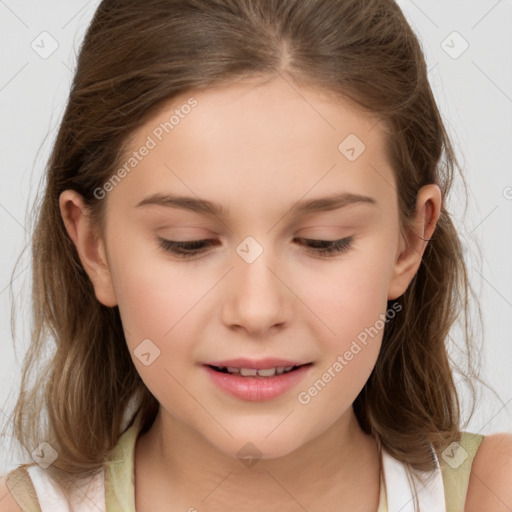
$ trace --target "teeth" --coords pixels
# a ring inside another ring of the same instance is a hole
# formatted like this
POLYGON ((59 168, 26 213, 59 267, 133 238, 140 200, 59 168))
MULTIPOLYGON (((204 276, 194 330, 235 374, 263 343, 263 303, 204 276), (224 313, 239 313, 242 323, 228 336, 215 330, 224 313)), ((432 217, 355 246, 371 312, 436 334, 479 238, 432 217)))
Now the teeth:
POLYGON ((258 372, 258 370, 256 369, 251 369, 241 368, 240 370, 240 374, 243 376, 256 376, 258 372))
POLYGON ((269 369, 263 369, 257 370, 259 376, 267 377, 275 375, 276 371, 276 369, 275 368, 271 368, 269 369))
POLYGON ((222 370, 226 369, 229 373, 234 374, 239 374, 243 376, 254 376, 269 377, 282 374, 282 373, 290 371, 295 366, 291 366, 281 367, 265 369, 250 369, 246 368, 224 367, 218 367, 222 370))

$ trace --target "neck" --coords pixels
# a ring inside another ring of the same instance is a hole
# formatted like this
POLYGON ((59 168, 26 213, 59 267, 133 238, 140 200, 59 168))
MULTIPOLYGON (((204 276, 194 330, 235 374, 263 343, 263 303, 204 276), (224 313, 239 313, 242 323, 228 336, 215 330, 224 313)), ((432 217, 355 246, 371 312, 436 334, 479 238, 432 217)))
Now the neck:
POLYGON ((334 504, 337 510, 377 510, 379 496, 379 456, 375 440, 362 431, 351 408, 324 432, 287 455, 271 459, 254 459, 253 463, 229 456, 221 452, 195 431, 172 417, 161 406, 152 427, 138 438, 135 449, 136 493, 137 510, 142 512, 145 506, 153 505, 159 499, 164 503, 182 504, 187 511, 193 503, 199 506, 198 496, 202 499, 207 510, 222 510, 228 503, 231 509, 252 510, 258 507, 267 510, 300 505, 309 511, 324 510, 334 504))

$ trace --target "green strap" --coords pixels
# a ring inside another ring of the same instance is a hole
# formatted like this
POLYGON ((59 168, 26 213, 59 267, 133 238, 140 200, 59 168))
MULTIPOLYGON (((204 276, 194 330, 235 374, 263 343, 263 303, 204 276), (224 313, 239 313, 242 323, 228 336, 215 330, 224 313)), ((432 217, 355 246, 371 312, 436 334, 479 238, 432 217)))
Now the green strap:
POLYGON ((140 429, 141 414, 138 414, 133 423, 122 435, 114 448, 106 458, 105 463, 105 490, 106 512, 135 512, 134 493, 134 450, 137 436, 140 429))
POLYGON ((447 512, 463 512, 468 487, 472 464, 477 451, 484 437, 483 435, 470 433, 466 432, 462 432, 461 438, 459 443, 450 448, 451 445, 443 451, 439 458, 443 479, 447 512))

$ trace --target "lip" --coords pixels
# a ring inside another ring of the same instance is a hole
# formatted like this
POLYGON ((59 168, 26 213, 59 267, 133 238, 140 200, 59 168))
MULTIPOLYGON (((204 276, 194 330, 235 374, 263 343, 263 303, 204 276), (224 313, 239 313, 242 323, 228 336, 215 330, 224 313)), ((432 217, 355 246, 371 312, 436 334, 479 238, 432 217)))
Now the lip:
POLYGON ((276 358, 253 359, 243 358, 238 358, 222 361, 214 361, 203 363, 206 365, 221 367, 245 368, 250 369, 268 369, 278 367, 295 366, 299 366, 310 363, 308 361, 304 362, 295 361, 276 358))
MULTIPOLYGON (((275 375, 271 377, 259 377, 235 375, 226 373, 219 372, 207 365, 202 365, 214 384, 220 389, 231 396, 247 401, 260 402, 274 399, 295 387, 309 373, 312 363, 305 364, 294 370, 280 375, 275 375)), ((276 366, 292 366, 293 364, 282 364, 284 360, 280 360, 276 366)), ((212 366, 227 366, 223 363, 230 363, 235 360, 221 362, 224 364, 215 364, 212 366)), ((267 362, 267 368, 275 367, 267 362)), ((265 369, 265 367, 258 366, 259 369, 265 369)), ((244 368, 249 368, 246 366, 240 366, 244 368)))

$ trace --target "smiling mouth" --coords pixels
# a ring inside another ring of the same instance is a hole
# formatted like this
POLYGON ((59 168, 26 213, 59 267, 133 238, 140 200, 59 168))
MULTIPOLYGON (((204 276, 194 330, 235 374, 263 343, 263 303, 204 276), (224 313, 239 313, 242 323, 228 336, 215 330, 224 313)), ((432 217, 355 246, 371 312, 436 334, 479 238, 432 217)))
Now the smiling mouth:
POLYGON ((260 378, 264 379, 273 377, 275 378, 285 374, 293 372, 302 367, 311 365, 313 363, 308 363, 306 364, 293 366, 279 367, 264 369, 241 368, 220 366, 206 365, 218 372, 235 376, 239 376, 253 378, 260 378))

